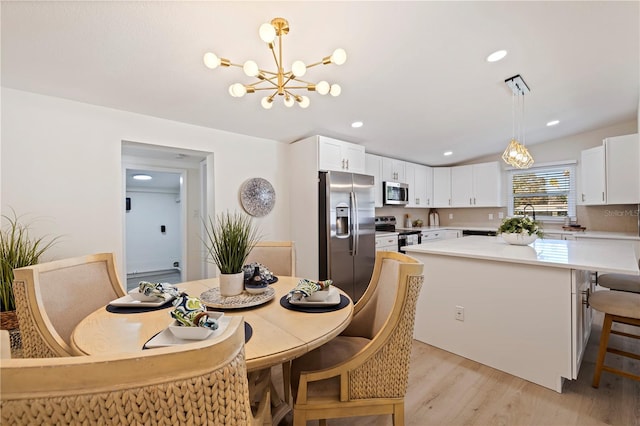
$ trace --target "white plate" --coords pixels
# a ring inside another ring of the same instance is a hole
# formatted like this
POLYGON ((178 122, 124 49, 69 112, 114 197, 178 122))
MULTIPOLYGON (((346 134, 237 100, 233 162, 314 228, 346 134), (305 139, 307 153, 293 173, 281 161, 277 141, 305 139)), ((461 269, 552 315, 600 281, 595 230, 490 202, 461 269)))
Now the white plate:
MULTIPOLYGON (((171 346, 189 343, 193 343, 195 340, 180 339, 174 335, 168 327, 148 341, 145 345, 146 348, 151 348, 171 346)), ((223 333, 231 321, 231 317, 223 316, 219 321, 219 327, 210 334, 205 340, 217 337, 223 333)))
POLYGON ((145 302, 133 299, 129 294, 117 299, 110 302, 109 304, 113 306, 120 307, 156 307, 161 306, 167 302, 174 299, 176 297, 165 293, 164 296, 165 296, 164 300, 162 299, 152 302, 145 302))
POLYGON ((340 294, 337 288, 332 286, 329 290, 329 293, 327 297, 324 301, 309 301, 304 298, 300 300, 296 300, 290 299, 289 301, 292 305, 305 306, 331 306, 336 305, 340 303, 340 294))

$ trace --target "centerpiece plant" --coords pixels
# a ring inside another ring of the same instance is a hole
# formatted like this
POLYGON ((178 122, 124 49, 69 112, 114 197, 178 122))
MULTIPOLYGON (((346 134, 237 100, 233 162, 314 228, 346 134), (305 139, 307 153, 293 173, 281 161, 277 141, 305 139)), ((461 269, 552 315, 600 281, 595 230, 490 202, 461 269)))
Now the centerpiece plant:
POLYGON ((260 239, 257 228, 253 226, 252 218, 242 213, 231 213, 227 211, 217 215, 215 221, 210 216, 205 223, 205 236, 204 243, 209 255, 208 259, 218 267, 222 275, 220 279, 220 291, 222 296, 233 296, 242 292, 244 279, 243 265, 248 255, 260 239))
POLYGON ((535 235, 541 238, 543 237, 542 225, 539 222, 532 219, 528 216, 523 216, 521 217, 513 217, 504 219, 503 221, 498 229, 498 234, 521 234, 525 233, 528 235, 535 235))

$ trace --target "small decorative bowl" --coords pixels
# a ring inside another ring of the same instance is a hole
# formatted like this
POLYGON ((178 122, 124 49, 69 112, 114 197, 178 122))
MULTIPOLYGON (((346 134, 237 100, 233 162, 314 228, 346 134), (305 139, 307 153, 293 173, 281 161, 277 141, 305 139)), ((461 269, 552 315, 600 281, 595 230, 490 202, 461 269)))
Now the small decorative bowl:
POLYGON ((128 295, 133 299, 142 302, 158 302, 164 299, 164 297, 159 297, 155 295, 148 296, 143 293, 139 293, 139 288, 135 288, 129 291, 128 290, 128 295))
POLYGON ((268 283, 264 281, 260 281, 256 283, 245 283, 245 289, 248 293, 253 294, 260 294, 266 291, 268 287, 268 283))
POLYGON ((305 300, 311 302, 324 302, 327 298, 329 294, 329 288, 324 290, 315 291, 315 292, 309 296, 305 297, 305 300))
MULTIPOLYGON (((191 340, 202 340, 207 338, 214 330, 205 327, 193 326, 186 326, 182 325, 176 320, 174 320, 169 327, 170 331, 174 334, 174 336, 182 339, 191 340)), ((224 312, 207 312, 209 317, 215 318, 219 321, 224 316, 224 312)))

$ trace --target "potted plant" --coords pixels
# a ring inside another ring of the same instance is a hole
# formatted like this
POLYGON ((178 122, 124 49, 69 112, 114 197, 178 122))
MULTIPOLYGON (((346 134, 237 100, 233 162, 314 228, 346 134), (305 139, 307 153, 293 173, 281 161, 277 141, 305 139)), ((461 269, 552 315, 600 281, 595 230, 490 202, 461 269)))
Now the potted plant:
POLYGON ((0 329, 13 330, 19 328, 15 312, 15 301, 12 286, 14 276, 13 269, 32 265, 38 263, 41 255, 55 243, 57 237, 47 240, 43 237, 37 238, 31 237, 29 225, 21 223, 14 210, 12 216, 1 215, 6 224, 0 231, 0 261, 1 265, 0 288, 0 329))
POLYGON ((204 243, 209 255, 208 259, 216 265, 220 271, 220 295, 225 296, 239 295, 244 289, 244 276, 243 265, 248 255, 259 240, 257 229, 253 227, 252 218, 241 213, 231 213, 227 211, 218 215, 215 221, 210 217, 205 222, 205 238, 204 243))
POLYGON ((504 240, 510 244, 521 245, 527 245, 533 242, 539 237, 543 237, 542 227, 540 223, 527 216, 518 217, 505 218, 498 229, 498 233, 502 236, 504 240))

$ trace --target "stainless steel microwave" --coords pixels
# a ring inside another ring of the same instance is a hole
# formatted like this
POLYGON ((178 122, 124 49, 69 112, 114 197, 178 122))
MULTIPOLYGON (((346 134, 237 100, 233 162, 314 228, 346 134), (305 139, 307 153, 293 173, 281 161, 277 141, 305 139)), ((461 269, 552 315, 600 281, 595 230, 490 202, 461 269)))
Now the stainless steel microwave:
POLYGON ((404 183, 392 182, 383 182, 383 203, 386 205, 404 205, 408 204, 409 196, 408 189, 408 185, 404 183))

